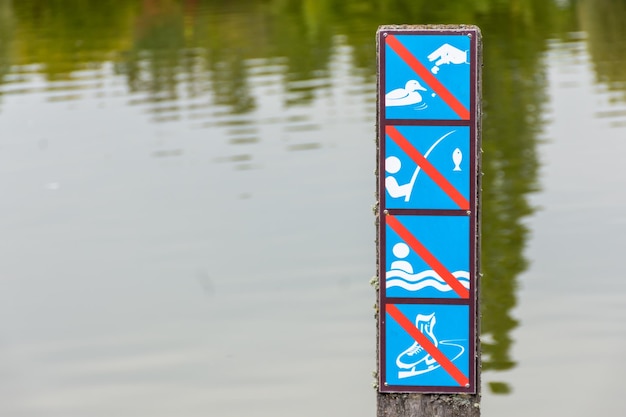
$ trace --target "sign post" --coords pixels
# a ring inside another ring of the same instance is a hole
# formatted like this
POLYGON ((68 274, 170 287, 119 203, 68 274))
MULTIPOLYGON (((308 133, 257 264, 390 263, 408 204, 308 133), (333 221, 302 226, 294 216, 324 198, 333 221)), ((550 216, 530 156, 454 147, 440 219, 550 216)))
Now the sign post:
POLYGON ((378 249, 378 416, 480 416, 480 381, 478 288, 479 282, 480 100, 481 32, 476 26, 381 26, 377 33, 378 67, 377 173, 378 177, 377 243, 378 249))

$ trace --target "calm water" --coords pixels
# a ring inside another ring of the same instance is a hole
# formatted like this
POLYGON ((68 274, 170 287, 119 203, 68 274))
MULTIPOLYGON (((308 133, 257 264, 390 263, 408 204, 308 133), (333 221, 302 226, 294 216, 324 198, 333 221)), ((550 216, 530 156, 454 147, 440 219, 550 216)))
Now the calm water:
POLYGON ((540 208, 527 222, 532 234, 525 251, 532 266, 519 277, 519 305, 514 314, 522 323, 513 333, 514 342, 513 356, 519 364, 503 377, 513 386, 513 394, 506 396, 485 396, 485 414, 514 416, 533 415, 549 416, 554 415, 586 416, 595 414, 622 415, 626 410, 624 404, 613 399, 623 392, 617 377, 626 369, 623 354, 626 350, 626 283, 613 272, 621 269, 621 252, 626 244, 626 195, 623 191, 626 180, 622 167, 622 154, 626 149, 626 105, 623 91, 610 91, 610 84, 599 82, 589 52, 590 45, 584 32, 570 33, 572 42, 550 41, 546 56, 549 104, 543 143, 539 146, 542 191, 532 197, 532 204, 540 208))
POLYGON ((375 292, 368 282, 375 273, 374 193, 376 76, 374 35, 378 24, 464 22, 481 25, 485 41, 483 247, 483 416, 624 415, 620 375, 626 372, 626 283, 620 278, 622 250, 626 245, 626 177, 622 155, 626 154, 626 49, 623 6, 608 0, 570 4, 535 1, 520 8, 485 3, 475 10, 453 8, 432 12, 424 2, 325 1, 250 1, 226 6, 207 1, 105 1, 89 7, 77 2, 0 1, 0 288, 0 416, 374 416, 375 292))

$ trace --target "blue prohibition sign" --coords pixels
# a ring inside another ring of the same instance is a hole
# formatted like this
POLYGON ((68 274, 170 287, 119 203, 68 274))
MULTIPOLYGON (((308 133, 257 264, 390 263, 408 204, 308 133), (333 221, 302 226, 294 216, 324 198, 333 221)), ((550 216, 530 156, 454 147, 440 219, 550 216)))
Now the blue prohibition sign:
MULTIPOLYGON (((385 243, 385 297, 418 298, 460 298, 444 278, 413 249, 396 234, 391 228, 387 225, 385 243)), ((407 229, 446 269, 461 284, 470 291, 470 253, 469 216, 398 216, 399 220, 407 229)))
MULTIPOLYGON (((471 174, 470 135, 469 126, 395 126, 400 133, 465 199, 469 201, 471 174)), ((386 195, 385 208, 442 209, 459 209, 458 204, 412 159, 400 147, 393 139, 386 135, 384 168, 385 172, 385 189, 386 195)))
MULTIPOLYGON (((425 119, 442 120, 446 119, 459 120, 459 116, 424 79, 417 74, 390 46, 386 44, 385 55, 385 110, 387 119, 425 119)), ((411 54, 428 71, 468 110, 470 105, 470 39, 467 35, 394 35, 411 54)))
MULTIPOLYGON (((396 304, 396 306, 433 345, 465 376, 469 377, 470 354, 469 356, 470 336, 469 306, 465 305, 405 304, 396 304)), ((386 381, 387 385, 415 386, 459 387, 458 382, 437 361, 394 320, 387 316, 385 336, 386 340, 386 381)))

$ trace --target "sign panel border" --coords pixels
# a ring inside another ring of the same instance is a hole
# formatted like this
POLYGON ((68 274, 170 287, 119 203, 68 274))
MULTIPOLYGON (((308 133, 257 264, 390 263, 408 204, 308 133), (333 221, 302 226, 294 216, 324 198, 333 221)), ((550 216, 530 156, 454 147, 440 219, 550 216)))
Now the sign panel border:
POLYGON ((379 310, 378 315, 378 390, 382 393, 459 393, 474 394, 479 391, 479 330, 478 326, 479 258, 480 250, 479 239, 480 217, 479 209, 480 175, 480 78, 482 54, 480 29, 472 25, 424 25, 422 26, 381 26, 377 32, 378 71, 377 100, 377 167, 378 183, 377 188, 378 206, 377 210, 378 220, 377 231, 378 255, 377 264, 379 288, 378 293, 379 310), (458 119, 388 119, 385 106, 386 76, 386 38, 405 35, 430 36, 449 35, 466 36, 470 38, 469 60, 470 64, 470 94, 469 117, 458 119), (394 126, 469 126, 470 172, 469 209, 431 209, 387 208, 385 182, 385 137, 387 129, 394 126), (471 290, 467 298, 400 298, 387 297, 385 285, 386 269, 386 233, 389 215, 393 218, 397 216, 469 216, 470 279, 471 283, 471 290), (469 352, 470 364, 466 384, 462 386, 391 385, 387 383, 387 358, 386 333, 387 321, 391 319, 388 310, 390 306, 407 304, 466 305, 469 309, 469 352))

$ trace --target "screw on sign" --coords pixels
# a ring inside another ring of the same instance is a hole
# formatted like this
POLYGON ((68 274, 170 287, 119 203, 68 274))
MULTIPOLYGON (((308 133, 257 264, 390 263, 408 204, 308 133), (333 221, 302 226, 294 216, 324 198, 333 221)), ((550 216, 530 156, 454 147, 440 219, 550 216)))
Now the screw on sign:
POLYGON ((378 173, 378 275, 379 279, 378 354, 378 416, 431 415, 436 408, 446 416, 479 416, 478 280, 479 274, 479 196, 480 102, 481 34, 477 26, 439 26, 381 26, 377 34, 378 58, 378 118, 377 123, 378 173), (441 395, 449 395, 448 400, 441 400, 441 395))

